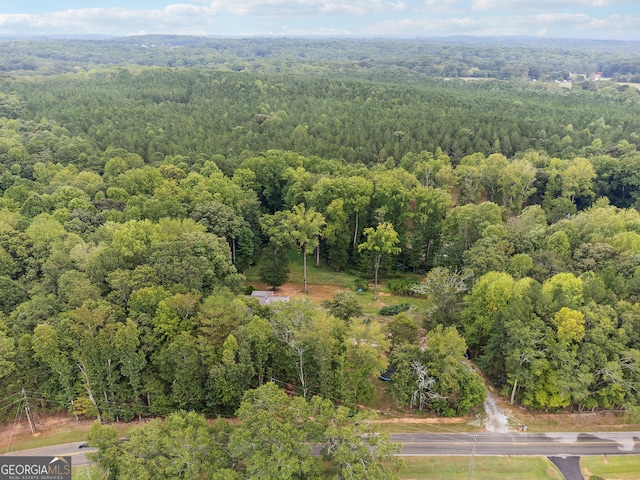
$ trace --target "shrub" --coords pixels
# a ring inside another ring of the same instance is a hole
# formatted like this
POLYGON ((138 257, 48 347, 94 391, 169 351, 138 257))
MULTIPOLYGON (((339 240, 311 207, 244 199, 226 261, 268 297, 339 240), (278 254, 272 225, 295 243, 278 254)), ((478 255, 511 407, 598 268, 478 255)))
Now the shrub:
POLYGON ((363 292, 368 290, 368 282, 367 280, 363 278, 357 277, 354 281, 354 289, 357 291, 363 291, 363 292))
POLYGON ((383 307, 379 310, 379 314, 385 316, 389 316, 396 315, 400 313, 411 309, 412 305, 408 303, 402 303, 398 304, 393 304, 383 307))
POLYGON ((334 296, 333 301, 324 301, 322 304, 331 314, 338 318, 345 320, 362 316, 362 308, 358 303, 356 296, 352 292, 345 290, 337 292, 334 296))
POLYGON ((402 278, 398 279, 389 280, 388 285, 389 290, 394 294, 399 295, 409 296, 413 296, 412 287, 417 284, 415 281, 409 278, 402 278))

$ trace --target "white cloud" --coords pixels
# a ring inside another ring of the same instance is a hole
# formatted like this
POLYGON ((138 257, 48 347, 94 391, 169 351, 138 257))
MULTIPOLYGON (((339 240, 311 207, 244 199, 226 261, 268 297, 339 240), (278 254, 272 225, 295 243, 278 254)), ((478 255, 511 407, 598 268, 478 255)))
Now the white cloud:
POLYGON ((107 34, 126 32, 130 33, 148 30, 152 26, 154 32, 162 33, 166 32, 179 33, 202 33, 217 20, 215 13, 210 7, 181 4, 173 4, 162 9, 148 10, 137 10, 122 8, 98 8, 76 9, 38 14, 0 14, 0 28, 9 29, 14 32, 51 33, 84 33, 107 34))
POLYGON ((635 0, 540 0, 533 2, 530 0, 472 0, 472 8, 475 10, 490 10, 499 9, 522 10, 524 9, 529 10, 551 9, 557 11, 567 8, 578 7, 596 8, 607 7, 636 3, 635 0))
POLYGON ((632 15, 608 15, 603 9, 598 16, 591 16, 594 11, 585 9, 587 13, 546 13, 551 12, 567 12, 565 7, 618 5, 634 3, 630 0, 518 0, 242 0, 183 0, 189 3, 174 3, 162 8, 146 10, 122 7, 73 9, 36 14, 0 14, 0 33, 17 34, 88 33, 118 35, 145 33, 201 34, 308 35, 408 35, 439 36, 460 34, 473 35, 532 35, 566 37, 619 38, 640 39, 640 13, 632 15), (402 11, 409 17, 403 20, 396 19, 402 11), (504 12, 514 12, 511 17, 504 12))
POLYGON ((215 0, 210 4, 216 11, 246 16, 305 16, 345 14, 351 16, 360 16, 375 13, 381 13, 385 11, 404 10, 405 4, 401 1, 364 0, 247 0, 240 2, 230 2, 226 0, 215 0))
POLYGON ((424 0, 424 5, 428 7, 450 7, 458 5, 461 3, 461 0, 424 0))
POLYGON ((385 21, 371 27, 370 33, 376 32, 381 35, 412 35, 435 36, 467 35, 490 36, 524 35, 587 38, 640 38, 637 27, 640 22, 640 14, 626 16, 614 15, 602 18, 596 18, 582 14, 560 13, 547 13, 536 15, 524 15, 504 16, 462 17, 441 19, 437 18, 420 18, 385 21))
POLYGON ((429 8, 449 8, 457 6, 461 4, 463 0, 424 0, 424 5, 429 8))
POLYGON ((423 0, 420 5, 413 9, 418 12, 433 14, 451 14, 462 11, 465 3, 463 0, 423 0))
POLYGON ((282 19, 289 17, 310 17, 337 16, 362 17, 367 15, 403 11, 407 6, 400 0, 247 0, 240 2, 224 0, 191 0, 192 3, 177 3, 168 5, 164 8, 144 10, 118 7, 73 9, 35 14, 0 14, 0 29, 17 33, 27 32, 40 33, 81 33, 114 34, 146 32, 167 33, 210 34, 222 15, 233 15, 243 17, 272 17, 282 19))

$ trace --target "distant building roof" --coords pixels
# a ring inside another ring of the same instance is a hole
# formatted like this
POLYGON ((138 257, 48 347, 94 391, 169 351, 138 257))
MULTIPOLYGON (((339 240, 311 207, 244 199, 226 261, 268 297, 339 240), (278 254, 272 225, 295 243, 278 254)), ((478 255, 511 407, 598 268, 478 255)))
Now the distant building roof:
POLYGON ((273 291, 260 291, 256 290, 251 293, 251 297, 257 297, 260 305, 268 305, 272 303, 281 302, 288 302, 290 298, 289 296, 279 296, 275 295, 273 291))

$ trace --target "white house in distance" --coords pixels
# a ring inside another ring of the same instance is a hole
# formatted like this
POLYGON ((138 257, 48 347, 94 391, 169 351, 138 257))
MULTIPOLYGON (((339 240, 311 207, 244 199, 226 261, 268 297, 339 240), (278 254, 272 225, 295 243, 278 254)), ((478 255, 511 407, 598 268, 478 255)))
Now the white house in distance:
POLYGON ((256 297, 261 305, 267 305, 278 302, 288 302, 290 298, 289 296, 279 296, 275 295, 273 291, 266 291, 254 290, 251 294, 252 297, 256 297))

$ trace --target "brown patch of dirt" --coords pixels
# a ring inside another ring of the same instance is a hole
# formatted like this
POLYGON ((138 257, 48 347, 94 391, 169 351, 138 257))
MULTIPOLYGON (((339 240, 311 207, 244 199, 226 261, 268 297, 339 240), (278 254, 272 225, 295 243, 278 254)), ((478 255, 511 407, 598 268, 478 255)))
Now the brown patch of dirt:
POLYGON ((429 418, 403 417, 402 418, 384 419, 379 419, 375 420, 375 423, 391 423, 414 424, 464 424, 470 421, 470 417, 461 417, 445 418, 439 417, 429 418))
POLYGON ((505 399, 501 399, 500 405, 509 419, 511 424, 524 424, 528 426, 528 431, 551 431, 622 431, 637 430, 638 424, 627 423, 624 414, 609 411, 587 412, 566 412, 552 413, 538 412, 521 407, 511 406, 505 399))
POLYGON ((89 430, 94 420, 86 419, 81 419, 77 421, 63 413, 57 414, 37 414, 35 422, 37 434, 32 434, 27 420, 23 413, 17 421, 11 421, 0 426, 0 451, 6 451, 9 446, 17 443, 21 439, 30 437, 45 436, 51 435, 68 430, 72 428, 75 430, 89 430))

